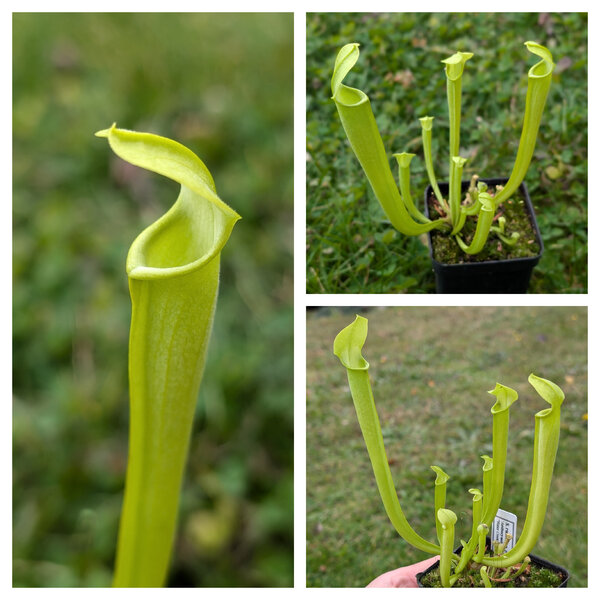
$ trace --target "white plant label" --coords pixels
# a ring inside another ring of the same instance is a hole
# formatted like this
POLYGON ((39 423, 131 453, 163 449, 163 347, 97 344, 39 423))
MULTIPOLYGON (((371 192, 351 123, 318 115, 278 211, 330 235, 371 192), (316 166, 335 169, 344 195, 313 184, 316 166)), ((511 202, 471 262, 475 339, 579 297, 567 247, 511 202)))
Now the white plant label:
POLYGON ((506 534, 510 534, 512 538, 505 547, 505 552, 511 549, 514 545, 516 540, 517 524, 517 516, 514 514, 504 510, 499 509, 493 521, 491 531, 491 536, 492 542, 496 541, 500 543, 504 542, 506 534))

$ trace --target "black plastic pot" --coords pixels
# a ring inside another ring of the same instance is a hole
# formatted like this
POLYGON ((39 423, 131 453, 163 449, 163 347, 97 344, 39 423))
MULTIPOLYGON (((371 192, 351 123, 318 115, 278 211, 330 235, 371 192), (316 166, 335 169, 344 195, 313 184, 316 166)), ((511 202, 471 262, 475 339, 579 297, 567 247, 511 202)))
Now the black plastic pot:
MULTIPOLYGON (((531 560, 531 563, 540 567, 547 568, 562 575, 562 583, 557 587, 566 587, 570 576, 569 572, 565 568, 532 554, 528 554, 531 560)), ((416 577, 417 579, 418 587, 424 587, 421 582, 421 579, 430 572, 438 568, 439 564, 439 561, 437 561, 422 573, 418 573, 416 577)), ((462 546, 455 550, 455 554, 460 554, 462 550, 462 546)), ((486 542, 490 543, 489 538, 486 542)))
MULTIPOLYGON (((437 293, 526 293, 533 269, 539 261, 543 252, 543 243, 529 194, 526 186, 523 182, 519 188, 525 200, 525 204, 534 233, 540 249, 539 254, 532 257, 451 264, 441 263, 434 258, 431 240, 431 233, 429 233, 429 251, 435 273, 437 293)), ((493 179, 482 179, 491 187, 505 184, 507 179, 495 178, 493 179)), ((428 186, 425 192, 425 212, 429 218, 429 198, 433 192, 432 187, 428 186)), ((447 197, 448 191, 448 183, 440 183, 439 187, 442 194, 447 197)), ((470 181, 462 181, 462 192, 468 190, 470 181)))

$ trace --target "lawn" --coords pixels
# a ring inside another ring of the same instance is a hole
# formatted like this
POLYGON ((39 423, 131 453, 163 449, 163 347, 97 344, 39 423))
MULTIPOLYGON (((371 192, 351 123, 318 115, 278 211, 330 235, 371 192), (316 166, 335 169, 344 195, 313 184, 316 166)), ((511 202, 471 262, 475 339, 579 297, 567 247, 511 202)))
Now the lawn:
POLYGON ((13 160, 13 277, 13 586, 105 586, 111 583, 127 456, 128 420, 127 356, 130 310, 125 264, 126 253, 135 236, 173 205, 179 190, 173 182, 124 163, 93 133, 111 125, 159 134, 177 140, 199 155, 212 173, 220 196, 242 216, 222 255, 219 303, 193 430, 169 586, 290 586, 293 581, 293 291, 292 287, 293 143, 293 17, 289 14, 26 14, 13 17, 13 160))
POLYGON ((468 158, 464 173, 465 180, 475 173, 483 177, 506 177, 512 169, 524 114, 527 69, 536 62, 522 43, 531 39, 550 48, 556 65, 534 156, 525 181, 530 191, 546 251, 534 273, 529 292, 542 293, 585 293, 587 288, 587 15, 582 13, 538 14, 532 13, 434 14, 427 13, 363 14, 330 13, 307 15, 307 292, 312 293, 430 293, 436 289, 424 238, 406 238, 393 229, 375 198, 360 167, 349 146, 331 97, 330 81, 336 54, 345 43, 360 42, 361 56, 346 82, 368 94, 389 159, 394 152, 415 152, 411 167, 412 196, 421 203, 428 182, 422 157, 420 116, 434 115, 433 158, 439 180, 447 180, 448 113, 442 60, 458 50, 474 52, 463 77, 461 156, 468 158))
POLYGON ((362 355, 370 362, 370 375, 387 453, 399 499, 410 525, 426 539, 435 540, 433 508, 433 474, 429 465, 439 465, 449 474, 447 506, 458 514, 456 538, 467 538, 471 528, 471 487, 481 487, 481 454, 491 454, 492 397, 486 393, 498 381, 519 391, 519 400, 511 407, 506 477, 502 508, 518 515, 520 529, 526 513, 531 474, 535 412, 548 406, 526 382, 531 372, 556 382, 567 396, 562 407, 561 436, 545 523, 534 553, 566 567, 572 575, 569 585, 587 587, 587 309, 579 307, 410 307, 406 308, 322 309, 309 312, 307 319, 307 586, 312 587, 363 587, 381 573, 428 558, 400 538, 389 521, 381 503, 348 388, 345 370, 331 351, 335 335, 353 320, 355 311, 369 319, 369 335, 362 355))

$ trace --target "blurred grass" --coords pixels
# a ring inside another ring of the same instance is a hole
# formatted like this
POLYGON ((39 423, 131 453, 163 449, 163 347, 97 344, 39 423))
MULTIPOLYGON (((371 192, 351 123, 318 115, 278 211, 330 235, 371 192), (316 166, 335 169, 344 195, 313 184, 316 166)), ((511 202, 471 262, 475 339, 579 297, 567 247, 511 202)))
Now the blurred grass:
POLYGON ((361 56, 346 83, 368 94, 389 158, 393 152, 409 151, 418 154, 411 164, 413 197, 421 203, 428 181, 422 157, 421 131, 418 116, 435 115, 433 142, 434 163, 439 181, 447 181, 447 131, 448 123, 445 78, 440 60, 459 50, 474 52, 463 77, 461 156, 467 157, 465 179, 475 172, 486 177, 507 177, 512 168, 521 130, 527 85, 526 72, 535 61, 522 44, 531 39, 549 47, 557 64, 532 162, 525 180, 531 194, 545 246, 545 254, 535 270, 529 292, 546 293, 581 293, 587 291, 587 15, 583 13, 444 13, 342 14, 307 14, 307 292, 312 293, 435 292, 434 278, 424 240, 402 236, 391 227, 373 194, 345 136, 331 96, 330 81, 336 54, 345 43, 360 42, 361 56))
POLYGON ((110 585, 126 463, 128 423, 127 348, 130 306, 125 271, 126 251, 136 235, 171 206, 179 192, 177 184, 122 163, 94 133, 116 121, 119 126, 174 138, 198 153, 211 171, 222 199, 243 215, 223 253, 219 304, 197 413, 181 506, 179 528, 169 586, 290 586, 293 574, 293 531, 292 258, 293 20, 290 14, 17 14, 13 15, 14 305, 13 586, 99 586, 110 585))
POLYGON ((498 381, 519 391, 519 401, 512 406, 503 508, 517 514, 521 531, 526 513, 532 466, 535 412, 547 406, 526 381, 532 371, 559 384, 567 396, 562 408, 561 437, 544 528, 533 553, 566 567, 572 575, 568 586, 587 587, 587 309, 579 307, 410 307, 361 309, 320 309, 307 315, 307 581, 308 587, 363 587, 381 573, 428 558, 400 538, 389 521, 381 503, 348 388, 345 371, 331 351, 335 335, 353 320, 355 311, 369 319, 369 334, 363 353, 371 365, 370 374, 387 453, 400 501, 409 522, 426 539, 436 539, 433 512, 433 474, 429 465, 438 464, 449 474, 447 505, 458 514, 457 539, 470 535, 471 501, 467 489, 481 486, 481 454, 492 454, 491 409, 493 398, 486 393, 498 381))

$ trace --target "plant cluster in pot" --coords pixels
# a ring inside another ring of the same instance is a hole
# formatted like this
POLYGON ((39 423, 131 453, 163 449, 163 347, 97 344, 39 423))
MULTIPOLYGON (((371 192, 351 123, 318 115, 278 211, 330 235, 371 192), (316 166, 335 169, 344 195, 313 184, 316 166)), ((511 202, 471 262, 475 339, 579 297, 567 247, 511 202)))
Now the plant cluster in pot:
POLYGON ((507 453, 510 406, 518 399, 517 391, 498 383, 490 393, 497 399, 491 410, 493 418, 492 456, 482 456, 482 487, 469 489, 472 499, 472 524, 469 538, 455 549, 455 535, 456 513, 446 507, 446 484, 450 476, 439 466, 431 466, 436 475, 434 486, 434 509, 437 540, 432 542, 420 536, 408 523, 400 504, 385 451, 383 437, 369 378, 369 364, 361 354, 367 335, 368 320, 358 315, 354 322, 343 329, 335 338, 333 351, 347 371, 348 381, 358 420, 372 465, 378 489, 387 515, 400 536, 414 547, 432 555, 440 555, 439 561, 419 577, 419 585, 437 587, 565 587, 569 576, 567 570, 530 554, 538 539, 544 522, 559 439, 561 407, 564 397, 562 390, 553 382, 531 374, 528 381, 550 407, 536 413, 532 475, 526 519, 520 534, 514 541, 507 535, 493 545, 489 543, 488 534, 499 512, 503 494, 507 453), (434 576, 432 581, 428 575, 431 571, 434 576))
POLYGON ((530 166, 555 64, 548 49, 534 42, 525 42, 527 49, 542 59, 529 69, 525 112, 519 145, 511 176, 506 179, 487 179, 474 175, 470 181, 461 181, 466 159, 460 156, 460 134, 462 79, 465 64, 474 54, 460 51, 442 61, 445 65, 449 114, 449 139, 448 182, 438 184, 432 160, 432 139, 433 117, 425 116, 420 119, 425 164, 430 184, 425 194, 425 213, 419 210, 412 197, 410 187, 410 164, 414 154, 403 152, 395 155, 399 169, 399 186, 395 183, 368 96, 362 91, 342 83, 359 58, 358 43, 347 44, 338 53, 331 82, 333 96, 342 124, 352 148, 364 171, 376 197, 391 223, 400 233, 411 236, 428 234, 438 293, 525 293, 534 267, 541 257, 543 246, 532 205, 523 180, 530 166))
MULTIPOLYGON (((563 567, 531 553, 519 563, 503 568, 499 568, 490 576, 487 569, 482 573, 482 568, 475 560, 458 576, 453 587, 567 587, 570 576, 569 572, 563 567)), ((441 562, 437 561, 424 571, 416 575, 418 587, 442 587, 439 566, 441 562)), ((488 536, 486 542, 486 548, 493 549, 493 544, 488 536)), ((462 550, 462 546, 455 549, 455 555, 460 556, 462 550)), ((494 552, 501 551, 503 544, 499 544, 494 552)))

